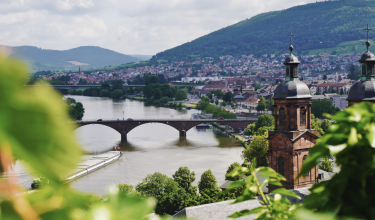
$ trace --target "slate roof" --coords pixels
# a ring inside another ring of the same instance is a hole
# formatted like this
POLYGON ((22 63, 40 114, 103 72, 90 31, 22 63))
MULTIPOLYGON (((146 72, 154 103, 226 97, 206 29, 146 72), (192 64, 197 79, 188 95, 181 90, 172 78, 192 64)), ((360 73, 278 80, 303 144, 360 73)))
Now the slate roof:
MULTIPOLYGON (((179 217, 181 218, 201 220, 228 220, 227 216, 239 211, 246 209, 252 209, 261 206, 260 202, 261 196, 257 196, 256 199, 251 200, 235 204, 230 204, 235 200, 230 200, 226 201, 190 207, 185 208, 171 217, 171 219, 179 217)), ((295 198, 287 197, 292 204, 302 203, 306 197, 311 192, 306 188, 291 190, 301 197, 301 200, 295 198)), ((253 215, 245 216, 237 219, 242 220, 251 220, 255 218, 256 214, 253 215)), ((268 195, 272 196, 275 194, 270 194, 268 195)))

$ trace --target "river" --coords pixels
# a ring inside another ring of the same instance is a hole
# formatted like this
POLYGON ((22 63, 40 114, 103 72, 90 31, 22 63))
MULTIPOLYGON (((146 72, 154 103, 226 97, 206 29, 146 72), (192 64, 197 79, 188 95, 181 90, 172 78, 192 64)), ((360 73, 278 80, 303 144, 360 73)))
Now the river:
MULTIPOLYGON (((187 167, 197 175, 194 185, 198 185, 201 174, 210 168, 220 185, 224 182, 226 169, 233 162, 242 162, 241 153, 243 149, 238 142, 216 129, 198 130, 193 128, 188 131, 186 138, 180 138, 177 130, 165 124, 149 123, 137 127, 128 133, 127 142, 121 143, 121 138, 118 132, 108 127, 101 125, 89 125, 81 127, 76 130, 76 137, 85 151, 89 154, 99 154, 110 150, 119 145, 124 157, 115 162, 83 177, 71 183, 72 187, 80 191, 97 194, 103 196, 107 185, 124 183, 135 185, 148 175, 158 171, 170 177, 180 167, 187 167)), ((127 100, 116 101, 106 98, 79 96, 65 96, 71 97, 82 103, 85 109, 84 120, 91 119, 115 119, 119 118, 148 119, 157 118, 190 119, 192 113, 198 113, 198 110, 180 110, 151 106, 139 101, 127 100)), ((29 185, 28 178, 24 178, 23 185, 29 185)), ((22 168, 19 172, 25 172, 22 168)))

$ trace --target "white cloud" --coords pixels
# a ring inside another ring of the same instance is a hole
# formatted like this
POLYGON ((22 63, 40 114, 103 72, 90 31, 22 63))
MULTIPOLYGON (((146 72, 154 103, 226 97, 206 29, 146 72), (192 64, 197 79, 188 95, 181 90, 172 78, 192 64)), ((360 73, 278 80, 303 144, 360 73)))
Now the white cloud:
POLYGON ((279 10, 314 1, 310 0, 303 1, 297 0, 271 0, 267 1, 255 0, 135 0, 60 0, 53 1, 47 0, 1 0, 0 5, 0 44, 13 46, 24 45, 31 45, 51 49, 68 49, 79 46, 92 45, 104 47, 127 54, 154 54, 190 41, 214 31, 264 12, 279 10))

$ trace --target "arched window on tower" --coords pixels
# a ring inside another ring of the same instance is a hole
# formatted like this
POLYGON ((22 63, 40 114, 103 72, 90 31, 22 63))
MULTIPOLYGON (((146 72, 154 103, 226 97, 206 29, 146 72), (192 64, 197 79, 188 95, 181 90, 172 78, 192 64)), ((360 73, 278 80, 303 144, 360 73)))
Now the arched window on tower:
POLYGON ((306 109, 305 107, 301 107, 300 110, 300 125, 306 125, 306 109))
MULTIPOLYGON (((303 157, 303 163, 307 158, 309 156, 305 155, 303 157)), ((306 175, 305 173, 305 176, 309 176, 309 171, 306 175)))
POLYGON ((279 173, 284 176, 284 160, 283 156, 280 155, 278 159, 278 173, 279 173))
POLYGON ((283 107, 279 109, 279 124, 281 125, 285 125, 285 110, 283 107))

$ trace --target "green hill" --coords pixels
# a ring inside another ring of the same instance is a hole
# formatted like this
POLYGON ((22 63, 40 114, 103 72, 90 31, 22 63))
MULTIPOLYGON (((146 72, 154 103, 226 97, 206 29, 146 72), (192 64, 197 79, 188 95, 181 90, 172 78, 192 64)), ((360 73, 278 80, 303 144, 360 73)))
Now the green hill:
POLYGON ((78 68, 85 69, 97 68, 107 66, 119 65, 131 62, 139 62, 141 59, 106 49, 94 46, 84 46, 63 51, 43 49, 31 46, 22 46, 16 47, 0 46, 1 47, 6 47, 12 51, 11 57, 19 58, 28 61, 33 72, 37 71, 46 70, 78 70, 78 68))
POLYGON ((368 36, 373 39, 375 35, 375 2, 371 1, 336 1, 334 2, 318 2, 290 8, 285 10, 263 13, 235 24, 216 31, 192 41, 157 54, 157 59, 172 60, 188 60, 201 59, 205 57, 212 57, 217 58, 223 55, 231 55, 236 56, 253 54, 258 55, 274 53, 277 54, 288 52, 289 40, 288 36, 290 28, 295 35, 293 42, 296 54, 300 53, 307 54, 313 52, 322 51, 326 48, 333 49, 327 51, 332 51, 340 47, 339 44, 346 41, 356 41, 355 45, 350 45, 352 51, 357 50, 362 42, 357 41, 366 37, 366 32, 362 30, 369 24, 370 28, 374 29, 368 36))

